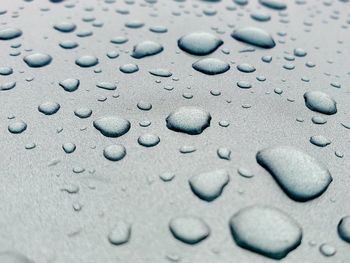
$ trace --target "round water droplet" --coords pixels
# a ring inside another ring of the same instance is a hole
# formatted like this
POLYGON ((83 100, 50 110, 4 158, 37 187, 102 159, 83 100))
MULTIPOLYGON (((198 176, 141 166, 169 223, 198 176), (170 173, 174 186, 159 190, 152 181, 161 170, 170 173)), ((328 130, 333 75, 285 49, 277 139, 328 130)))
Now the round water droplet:
POLYGON ((336 254, 336 249, 332 246, 326 243, 320 245, 319 250, 323 256, 330 257, 336 254))
POLYGON ((118 161, 123 159, 126 155, 126 150, 124 146, 120 144, 114 144, 108 146, 104 149, 103 154, 105 158, 111 161, 118 161))
POLYGON ((119 220, 116 224, 111 230, 108 235, 108 239, 111 244, 116 245, 121 245, 126 243, 130 240, 131 232, 131 224, 123 220, 119 220))
POLYGON ((102 89, 109 90, 116 90, 117 86, 113 83, 104 81, 102 82, 100 82, 96 84, 97 87, 102 89))
POLYGON ((68 143, 64 143, 62 146, 63 150, 68 154, 73 153, 75 151, 76 147, 77 146, 73 143, 69 142, 68 143))
POLYGON ((338 225, 338 233, 341 239, 349 243, 350 243, 350 216, 344 216, 340 221, 338 225))

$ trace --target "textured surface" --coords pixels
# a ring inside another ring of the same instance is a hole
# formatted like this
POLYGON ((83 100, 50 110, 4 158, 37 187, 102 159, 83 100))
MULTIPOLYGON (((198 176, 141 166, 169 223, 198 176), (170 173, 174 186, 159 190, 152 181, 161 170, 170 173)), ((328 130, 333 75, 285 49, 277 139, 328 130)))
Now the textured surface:
POLYGON ((169 262, 276 262, 271 259, 241 248, 235 244, 229 229, 229 218, 241 209, 255 204, 272 206, 286 212, 302 226, 303 236, 300 246, 289 253, 283 262, 349 262, 350 245, 338 237, 337 228, 340 219, 350 213, 349 171, 350 165, 349 130, 344 125, 350 127, 349 62, 349 3, 342 1, 285 1, 288 7, 282 11, 269 9, 252 0, 243 7, 230 0, 215 1, 151 1, 115 1, 72 0, 55 3, 45 0, 22 1, 18 0, 1 0, 0 30, 8 27, 21 29, 22 35, 11 40, 0 40, 0 66, 13 68, 13 74, 0 76, 0 84, 16 81, 15 88, 0 91, 0 203, 0 250, 18 251, 36 263, 57 262, 169 262), (313 156, 327 167, 334 180, 321 196, 305 203, 295 202, 284 193, 267 171, 256 162, 255 155, 260 150, 275 145, 292 145, 313 156), (211 125, 198 135, 175 132, 166 127, 166 116, 181 106, 201 107, 212 116, 211 125), (188 183, 190 176, 219 169, 227 169, 231 180, 221 195, 210 204, 194 196, 188 183), (197 216, 208 224, 212 234, 198 244, 191 246, 174 238, 169 229, 169 220, 180 215, 197 216), (212 55, 197 57, 183 52, 176 44, 181 36, 198 31, 211 32, 225 42, 212 55), (270 49, 255 48, 231 38, 233 30, 247 26, 259 27, 270 33, 277 45, 270 49), (93 120, 111 114, 131 121, 130 131, 118 138, 105 137, 93 127, 93 120), (337 101, 337 113, 330 116, 311 111, 305 105, 303 94, 308 91, 323 91, 337 101), (210 77, 191 68, 194 62, 206 57, 214 57, 231 64, 230 71, 210 77), (109 233, 120 219, 131 224, 130 241, 120 246, 112 245, 108 239, 109 233), (157 55, 136 59, 130 56, 135 45, 148 39, 162 45, 165 49, 157 55), (38 68, 30 68, 22 58, 33 53, 49 54, 52 58, 51 64, 38 68), (103 156, 103 149, 112 144, 123 144, 128 155, 114 163, 103 156), (138 145, 138 136, 149 132, 160 137, 160 143, 150 148, 138 145), (60 103, 60 110, 51 116, 38 112, 38 105, 48 101, 60 103), (97 56, 99 64, 84 69, 75 64, 76 59, 85 55, 97 56), (73 92, 66 92, 58 83, 69 78, 80 80, 79 88, 73 92), (332 142, 322 149, 308 142, 313 135, 323 135, 332 142), (77 27, 72 33, 61 33, 53 27, 63 21, 73 22, 77 27), (21 119, 27 124, 26 130, 19 134, 9 133, 8 125, 21 119), (261 22, 251 19, 250 13, 262 11, 271 15, 270 22, 261 22), (336 254, 327 259, 318 249, 325 242, 336 249, 336 254), (132 74, 123 74, 118 67, 129 63, 136 63, 140 70, 132 74), (157 68, 168 69, 173 75, 168 78, 157 77, 147 72, 157 68), (90 118, 78 118, 73 111, 84 107, 92 109, 90 118), (235 66, 247 62, 257 69, 252 73, 239 72, 235 66), (231 160, 219 159, 217 151, 221 146, 231 150, 231 160), (63 49, 58 43, 66 40, 74 40, 80 45, 73 49, 63 49), (95 86, 102 82, 116 83, 116 90, 105 90, 95 86), (295 48, 307 50, 307 55, 290 60, 295 48), (136 20, 143 22, 145 26, 138 28, 125 27, 124 23, 136 20), (76 150, 68 155, 61 146, 70 142, 76 145, 76 150), (110 39, 124 35, 129 40, 123 44, 112 44, 110 39), (136 106, 141 101, 152 103, 152 110, 144 111, 136 106), (238 168, 248 169, 254 176, 248 179, 237 173, 238 168), (166 26, 167 33, 154 33, 148 29, 155 26, 166 26), (321 126, 311 122, 313 116, 322 116, 327 122, 321 126), (182 146, 194 146, 196 151, 186 154, 178 152, 182 146), (176 176, 166 183, 158 177, 167 172, 176 176), (237 87, 237 81, 247 81, 253 87, 246 89, 237 87), (90 37, 80 37, 76 35, 85 30, 94 32, 90 37), (261 56, 273 56, 270 63, 262 62, 261 56), (106 54, 113 51, 120 55, 111 60, 106 54), (102 27, 92 26, 95 21, 104 22, 102 27), (130 11, 125 15, 118 13, 116 9, 130 11), (257 81, 257 76, 264 76, 266 81, 257 81), (145 121, 152 121, 150 126, 142 127, 145 121))

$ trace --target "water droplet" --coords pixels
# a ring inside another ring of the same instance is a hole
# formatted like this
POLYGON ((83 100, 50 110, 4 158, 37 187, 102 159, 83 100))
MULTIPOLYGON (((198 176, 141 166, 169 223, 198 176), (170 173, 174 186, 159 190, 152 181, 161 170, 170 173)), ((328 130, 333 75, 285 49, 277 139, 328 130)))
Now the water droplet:
POLYGON ((187 244, 195 244, 207 238, 210 234, 210 229, 208 225, 201 219, 193 216, 180 216, 171 219, 169 224, 169 228, 174 237, 179 240, 187 244))
POLYGON ((225 186, 229 183, 229 176, 226 170, 220 169, 222 170, 217 170, 200 174, 195 175, 190 178, 189 181, 190 186, 195 195, 197 195, 201 199, 209 202, 212 201, 221 195, 225 186))
POLYGON ((79 108, 74 111, 74 113, 77 117, 82 118, 87 118, 91 116, 92 114, 92 110, 88 108, 82 107, 83 108, 79 108))
POLYGON ((21 36, 22 35, 22 31, 20 29, 16 28, 6 28, 1 30, 0 31, 0 40, 10 40, 21 36))
POLYGON ((61 32, 66 33, 72 32, 76 29, 76 25, 72 22, 66 21, 62 21, 58 23, 57 23, 53 26, 54 28, 55 29, 61 32))
POLYGON ((306 92, 304 95, 305 104, 310 110, 318 112, 329 115, 335 114, 337 112, 336 101, 326 93, 319 91, 309 91, 311 92, 306 92))
POLYGON ((132 63, 127 63, 129 64, 125 64, 121 66, 119 67, 121 68, 119 68, 121 72, 128 74, 134 73, 138 71, 139 69, 139 68, 136 64, 132 63))
POLYGON ((246 81, 238 81, 237 84, 238 87, 244 89, 250 89, 252 86, 250 82, 246 81))
POLYGON ((8 81, 10 82, 1 83, 0 86, 0 91, 7 91, 12 89, 16 86, 16 82, 12 81, 8 81))
POLYGON ((22 132, 26 130, 27 126, 27 124, 23 121, 18 121, 14 122, 8 125, 8 128, 9 132, 16 134, 22 133, 22 132))
POLYGON ((148 56, 152 56, 157 54, 163 51, 163 46, 155 42, 151 41, 144 41, 140 43, 138 43, 135 47, 134 45, 133 51, 131 56, 137 59, 140 59, 148 56))
POLYGON ((138 139, 138 143, 143 146, 147 147, 151 147, 155 146, 160 142, 160 138, 156 135, 148 133, 141 135, 138 139))
POLYGON ((58 103, 50 101, 48 101, 39 105, 38 108, 39 112, 40 112, 46 115, 52 115, 56 113, 60 109, 60 105, 58 103))
POLYGON ((328 138, 327 138, 321 135, 316 135, 311 137, 310 138, 310 142, 315 145, 320 147, 324 147, 332 143, 331 142, 328 138))
POLYGON ((271 15, 268 14, 264 12, 260 11, 256 11, 251 14, 251 18, 257 21, 262 22, 266 22, 270 20, 271 19, 271 15))
POLYGON ((132 229, 131 224, 123 220, 119 220, 108 234, 108 239, 111 244, 116 245, 121 245, 126 243, 130 240, 131 232, 132 229))
POLYGON ((272 60, 272 56, 263 56, 262 59, 262 61, 266 63, 270 63, 272 60))
POLYGON ((283 10, 287 8, 287 6, 284 2, 276 0, 259 0, 259 3, 268 8, 274 9, 277 10, 283 10))
POLYGON ((231 150, 227 148, 222 147, 217 149, 217 154, 219 157, 219 158, 227 160, 231 160, 231 150))
POLYGON ((36 53, 25 56, 23 59, 24 61, 29 67, 33 67, 36 68, 45 66, 51 63, 52 59, 52 58, 50 55, 42 53, 36 53))
POLYGON ((94 56, 90 55, 86 55, 79 57, 75 62, 78 66, 83 67, 91 67, 97 65, 99 62, 98 58, 94 56))
POLYGON ((62 146, 63 150, 68 154, 73 153, 75 151, 76 147, 77 146, 73 143, 69 142, 68 143, 64 143, 62 146))
POLYGON ((79 46, 77 42, 70 40, 63 40, 65 41, 61 41, 59 44, 62 48, 67 49, 71 49, 75 48, 79 46))
POLYGON ((73 92, 77 90, 80 84, 80 81, 77 79, 70 78, 59 82, 59 84, 65 91, 69 92, 73 92))
POLYGON ((230 65, 227 63, 219 59, 215 58, 205 58, 200 60, 199 60, 192 64, 192 67, 196 70, 205 74, 210 75, 222 74, 230 69, 230 65))
POLYGON ((144 101, 140 101, 137 103, 137 107, 141 110, 148 111, 152 109, 152 104, 148 102, 144 101))
POLYGON ((304 49, 300 48, 296 48, 295 50, 294 48, 294 55, 298 57, 303 57, 307 55, 307 53, 304 49))
POLYGON ((336 254, 336 249, 332 246, 326 243, 320 245, 319 250, 323 256, 330 257, 336 254))
POLYGON ((111 161, 118 161, 123 159, 126 155, 126 150, 124 146, 120 144, 114 144, 108 146, 104 149, 103 154, 105 158, 111 161))
POLYGON ((138 20, 132 20, 125 23, 125 25, 126 27, 134 29, 140 28, 144 26, 144 23, 138 20))
POLYGON ((247 73, 251 73, 255 71, 256 71, 255 67, 250 64, 246 63, 241 64, 237 65, 237 69, 242 72, 247 73))
POLYGON ((172 74, 169 70, 161 68, 156 68, 158 69, 153 69, 149 71, 149 73, 155 76, 164 77, 168 77, 172 76, 172 74))
POLYGON ((344 216, 340 221, 338 225, 338 233, 341 239, 349 243, 350 243, 350 216, 344 216))
POLYGON ((113 83, 104 81, 102 82, 98 82, 100 83, 96 84, 97 87, 102 89, 109 90, 116 90, 117 86, 113 83))
POLYGON ((281 259, 287 256, 288 253, 300 245, 302 238, 302 229, 296 221, 288 215, 278 209, 267 206, 256 205, 241 209, 230 218, 230 226, 233 237, 236 243, 241 247, 273 259, 281 259))
POLYGON ((323 124, 327 123, 327 120, 321 116, 313 116, 312 118, 312 122, 315 124, 323 124))
POLYGON ((13 73, 13 69, 10 67, 0 67, 0 75, 9 75, 13 73))
POLYGON ((175 131, 186 133, 192 135, 196 135, 202 133, 204 129, 210 126, 211 116, 209 113, 198 107, 188 106, 177 108, 174 112, 170 113, 166 119, 166 124, 169 129, 175 131))
POLYGON ((221 39, 210 33, 204 32, 195 32, 186 35, 182 37, 178 40, 178 44, 179 48, 188 53, 194 55, 200 56, 207 55, 213 52, 220 46, 224 43, 221 39))
POLYGON ((288 196, 297 201, 307 201, 315 198, 321 195, 327 188, 332 181, 332 177, 329 171, 319 162, 316 159, 302 151, 290 146, 275 146, 259 151, 256 156, 258 163, 269 171, 288 196))
POLYGON ((110 137, 118 137, 123 135, 129 131, 131 125, 129 121, 125 119, 115 116, 105 116, 98 119, 97 119, 93 122, 93 126, 98 130, 105 136, 110 137))
POLYGON ((238 29, 233 32, 231 36, 237 40, 243 42, 256 46, 263 48, 272 48, 276 45, 271 35, 262 29, 254 27, 243 27, 245 28, 238 29))
POLYGON ((123 44, 127 42, 128 42, 128 38, 124 36, 116 36, 118 37, 113 37, 110 42, 114 44, 123 44))
POLYGON ((241 167, 237 170, 237 171, 239 175, 240 175, 246 178, 252 178, 254 175, 251 171, 245 168, 241 167))
POLYGON ((185 154, 192 153, 196 151, 196 147, 195 146, 187 145, 183 145, 185 146, 181 146, 180 150, 179 148, 180 153, 185 154))

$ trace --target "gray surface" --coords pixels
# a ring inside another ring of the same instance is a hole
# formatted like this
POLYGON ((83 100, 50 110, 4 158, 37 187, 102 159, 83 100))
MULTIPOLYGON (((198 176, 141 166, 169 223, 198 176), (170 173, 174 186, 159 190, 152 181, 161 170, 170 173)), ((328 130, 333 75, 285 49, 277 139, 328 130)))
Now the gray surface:
POLYGON ((23 29, 23 37, 9 41, 1 41, 1 66, 12 66, 15 74, 0 77, 0 81, 14 80, 18 83, 14 89, 0 93, 1 168, 0 185, 0 250, 17 250, 39 263, 48 262, 167 262, 166 255, 181 256, 181 262, 274 262, 269 259, 238 247, 232 239, 228 226, 229 218, 241 208, 254 204, 268 204, 287 212, 303 226, 303 243, 285 258, 282 262, 349 262, 350 246, 339 238, 336 231, 339 220, 350 212, 349 191, 349 131, 339 123, 349 121, 349 30, 341 28, 349 18, 349 4, 331 0, 329 6, 320 1, 309 1, 304 5, 297 5, 288 0, 288 24, 282 23, 277 11, 261 8, 272 15, 271 22, 259 23, 249 17, 250 10, 256 10, 260 4, 251 0, 248 6, 230 12, 224 7, 234 5, 232 1, 223 1, 210 5, 219 12, 214 16, 198 16, 209 4, 198 1, 175 2, 168 0, 158 0, 158 4, 141 6, 142 1, 129 5, 120 0, 113 4, 106 4, 101 1, 77 1, 76 8, 68 9, 62 4, 53 4, 43 0, 30 2, 3 0, 0 7, 9 11, 0 17, 0 23, 23 29), (334 180, 326 192, 314 200, 300 204, 288 198, 268 173, 256 163, 255 155, 258 150, 274 144, 290 144, 302 149, 326 164, 334 180), (233 64, 230 70, 222 75, 208 76, 192 70, 191 65, 197 58, 178 50, 177 39, 184 34, 199 30, 210 31, 212 26, 226 32, 220 36, 225 42, 212 56, 229 62, 253 64, 258 70, 250 74, 239 72, 233 64), (165 127, 165 117, 178 106, 203 106, 212 116, 211 126, 199 135, 194 136, 173 132, 165 127), (225 167, 229 171, 231 180, 220 197, 212 203, 203 202, 191 192, 187 181, 192 175, 225 167), (168 228, 170 218, 184 214, 199 216, 207 222, 213 232, 207 239, 195 246, 189 246, 174 239, 168 228), (254 52, 238 53, 245 45, 231 38, 232 29, 229 24, 236 26, 257 25, 272 33, 278 45, 270 50, 258 49, 254 52), (338 113, 332 116, 325 116, 328 122, 324 125, 314 125, 310 117, 318 115, 304 106, 303 93, 311 90, 325 91, 337 100, 338 113), (110 114, 116 114, 131 121, 132 127, 126 135, 116 139, 102 136, 92 125, 93 119, 110 114), (132 223, 132 236, 128 243, 119 247, 109 244, 107 237, 118 217, 132 223), (165 49, 161 54, 139 60, 133 59, 126 51, 130 52, 134 44, 147 39, 161 43, 165 49), (53 60, 50 65, 39 69, 29 68, 22 60, 28 48, 52 55, 53 60), (103 148, 114 142, 124 144, 128 154, 121 162, 111 162, 103 157, 103 148), (282 68, 284 52, 292 52, 297 46, 308 50, 308 55, 293 62, 297 67, 291 71, 282 68), (92 68, 79 68, 74 62, 78 56, 91 53, 99 58, 102 73, 96 74, 92 68), (38 113, 37 106, 48 99, 61 103, 61 110, 51 117, 38 113), (155 148, 146 148, 139 145, 136 138, 144 132, 152 132, 160 137, 161 141, 155 148), (7 129, 12 114, 29 125, 24 133, 18 135, 10 134, 7 129), (69 18, 78 25, 75 33, 63 34, 53 29, 52 24, 69 18), (159 67, 169 68, 179 80, 161 78, 161 83, 155 83, 156 77, 149 74, 148 70, 159 67), (78 78, 82 82, 77 92, 67 93, 57 83, 67 78, 78 78), (323 134, 333 142, 323 149, 308 142, 311 135, 323 134), (131 62, 137 63, 141 71, 127 76, 118 70, 119 66, 131 62), (337 254, 331 258, 324 257, 317 248, 325 242, 337 248, 337 254), (73 112, 79 106, 88 106, 94 111, 89 119, 78 119, 73 112), (118 81, 117 91, 100 90, 95 86, 98 81, 118 81), (91 14, 105 23, 102 28, 95 28, 81 19, 86 14, 91 14), (64 50, 57 44, 63 39, 76 39, 80 45, 77 49, 64 50), (220 146, 232 149, 231 161, 218 159, 216 151, 220 146), (144 21, 146 25, 140 29, 126 29, 123 23, 133 19, 144 21), (112 37, 125 34, 130 39, 118 48, 109 42, 112 37), (9 57, 11 43, 22 43, 20 57, 9 57), (135 105, 141 100, 152 102, 153 108, 150 112, 140 111, 135 105), (250 179, 237 175, 237 167, 247 167, 256 175, 250 179), (164 25, 169 29, 167 34, 154 34, 147 29, 154 25, 164 25), (77 145, 76 151, 68 156, 62 149, 62 143, 73 142, 77 145), (69 194, 59 189, 73 183, 80 187, 79 194, 69 194), (177 176, 166 184, 157 177, 164 172, 173 172, 177 176), (236 82, 240 80, 249 80, 254 86, 249 90, 238 89, 236 82), (181 154, 178 149, 184 145, 194 145, 198 150, 190 154, 181 154), (93 37, 79 38, 74 34, 82 29, 91 29, 94 33, 93 37), (106 52, 119 49, 120 56, 113 60, 106 58, 106 52), (120 15, 114 11, 116 7, 130 9, 130 15, 120 15), (273 55, 273 61, 268 65, 259 59, 264 55, 273 55), (150 127, 142 128, 137 123, 143 120, 153 121, 150 127), (76 201, 84 206, 80 212, 73 211, 72 205, 76 201), (32 141, 38 145, 34 150, 27 150, 23 147, 32 141), (78 166, 86 169, 85 173, 75 174, 71 170, 78 166), (231 126, 224 128, 217 124, 221 120, 228 120, 231 126), (339 89, 330 86, 331 81, 339 81, 343 86, 339 89), (214 97, 210 93, 211 89, 222 91, 222 96, 214 97), (304 64, 310 60, 317 64, 315 68, 307 68, 304 64), (257 75, 267 76, 265 83, 254 80, 257 75), (189 100, 182 97, 183 92, 193 93, 193 99, 189 100), (283 88, 282 96, 274 93, 274 88, 283 88), (345 153, 342 159, 335 156, 335 150, 345 153), (339 12, 339 19, 329 18, 335 11, 339 12), (91 12, 83 11, 88 5, 96 8, 91 12), (225 47, 232 52, 226 56, 221 50, 225 47), (164 86, 175 86, 173 91, 164 90, 164 86), (101 96, 107 96, 106 102, 96 101, 101 96), (312 21, 313 27, 303 25, 304 21, 312 21), (279 37, 276 32, 287 32, 286 37, 279 37), (242 109, 242 104, 252 104, 250 109, 242 109), (56 166, 48 166, 54 160, 61 160, 56 166), (310 78, 309 83, 299 80, 304 76, 310 78), (50 12, 39 11, 44 7, 50 7, 50 12), (10 15, 17 11, 20 17, 14 18, 10 15), (55 132, 58 127, 63 127, 62 133, 55 132), (34 81, 26 82, 27 77, 34 77, 34 81), (173 11, 180 12, 180 16, 171 15, 173 11), (299 117, 305 120, 301 123, 295 120, 299 117), (277 42, 285 39, 285 44, 277 42))

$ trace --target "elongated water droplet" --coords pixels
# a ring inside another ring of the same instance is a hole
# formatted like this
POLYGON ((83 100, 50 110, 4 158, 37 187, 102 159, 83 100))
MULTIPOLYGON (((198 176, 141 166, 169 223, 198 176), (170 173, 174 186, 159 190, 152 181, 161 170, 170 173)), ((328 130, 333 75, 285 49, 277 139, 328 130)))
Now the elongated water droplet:
POLYGON ((231 35, 232 37, 239 41, 263 48, 272 48, 275 46, 275 42, 270 34, 265 31, 262 29, 254 27, 246 27, 235 30, 231 35))
POLYGON ((22 35, 22 31, 20 29, 16 28, 6 28, 1 30, 0 31, 0 40, 10 40, 21 36, 22 35))
POLYGON ((27 126, 27 124, 23 121, 18 121, 14 122, 8 125, 8 128, 9 132, 16 134, 22 133, 22 132, 26 130, 27 126))
POLYGON ((221 39, 210 33, 204 32, 195 32, 186 35, 182 37, 178 40, 178 44, 179 48, 188 53, 199 56, 207 55, 213 52, 220 46, 224 43, 221 39))
POLYGON ((287 8, 287 6, 284 2, 276 0, 259 0, 259 3, 266 7, 277 10, 283 10, 287 8))
POLYGON ((213 75, 220 74, 224 73, 230 69, 230 65, 227 63, 219 59, 215 58, 205 58, 200 60, 199 60, 192 64, 192 67, 196 70, 205 74, 209 75, 213 75))
POLYGON ((313 157, 291 146, 275 146, 259 151, 256 156, 258 163, 268 170, 289 197, 297 201, 307 201, 315 198, 321 195, 327 188, 332 181, 332 177, 329 171, 313 157))
POLYGON ((152 56, 157 54, 163 51, 163 46, 155 42, 151 41, 144 41, 140 43, 138 43, 135 47, 134 45, 133 51, 131 56, 138 59, 143 58, 148 56, 152 56))
POLYGON ((331 142, 328 138, 327 138, 321 135, 315 135, 311 137, 310 138, 310 142, 315 145, 320 147, 324 147, 332 143, 331 142))
POLYGON ((51 63, 52 59, 52 58, 50 55, 42 53, 33 53, 35 54, 28 55, 23 58, 24 62, 30 67, 32 67, 36 68, 45 66, 51 63))
POLYGON ((330 115, 334 114, 337 112, 336 101, 326 93, 319 91, 312 91, 304 93, 304 97, 305 103, 307 107, 311 110, 325 114, 330 115))

